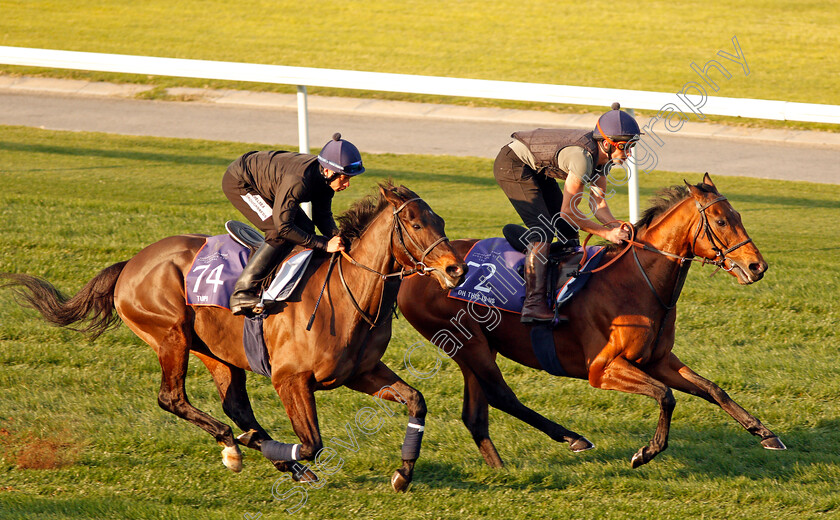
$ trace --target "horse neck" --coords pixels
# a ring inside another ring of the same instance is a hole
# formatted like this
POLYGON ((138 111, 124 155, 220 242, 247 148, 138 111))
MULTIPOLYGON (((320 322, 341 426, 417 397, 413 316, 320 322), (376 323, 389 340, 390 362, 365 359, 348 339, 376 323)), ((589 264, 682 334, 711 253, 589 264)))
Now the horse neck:
POLYGON ((693 230, 699 215, 694 209, 692 197, 688 197, 675 205, 653 221, 638 237, 639 241, 649 244, 657 249, 685 257, 693 256, 692 250, 693 230))
POLYGON ((390 273, 395 267, 396 262, 391 249, 392 231, 394 223, 392 209, 388 206, 374 217, 358 239, 351 244, 351 256, 359 263, 383 273, 390 273))
MULTIPOLYGON (((381 211, 371 222, 358 239, 353 242, 349 253, 356 262, 380 273, 387 274, 396 270, 396 261, 393 256, 392 244, 393 213, 388 205, 385 210, 381 211)), ((379 309, 380 303, 383 307, 391 304, 380 300, 385 286, 379 276, 364 269, 346 262, 344 266, 344 273, 346 281, 359 305, 374 317, 379 309)))
MULTIPOLYGON (((661 251, 687 258, 693 257, 692 248, 693 230, 699 217, 694 210, 693 199, 689 197, 671 208, 654 220, 636 239, 661 251)), ((681 288, 680 274, 683 261, 654 252, 648 252, 636 247, 636 252, 645 272, 655 287, 662 301, 669 305, 681 288)), ((686 269, 692 262, 687 262, 686 269)), ((635 264, 634 260, 626 260, 635 264)))

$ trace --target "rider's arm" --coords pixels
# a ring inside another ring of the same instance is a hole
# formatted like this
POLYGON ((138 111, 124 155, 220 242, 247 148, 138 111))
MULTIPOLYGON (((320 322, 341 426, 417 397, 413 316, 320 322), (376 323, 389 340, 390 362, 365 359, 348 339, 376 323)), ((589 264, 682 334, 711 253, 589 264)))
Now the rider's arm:
POLYGON ((312 219, 314 224, 321 233, 327 237, 332 237, 339 234, 339 229, 334 219, 331 209, 331 204, 332 196, 323 200, 313 201, 312 206, 312 219))
POLYGON ((302 183, 296 182, 279 186, 276 192, 276 197, 273 210, 273 218, 279 237, 290 242, 310 248, 326 250, 328 241, 325 237, 309 233, 297 226, 295 222, 301 209, 299 204, 306 199, 307 187, 302 183))
MULTIPOLYGON (((561 210, 567 220, 571 221, 584 231, 601 237, 613 243, 620 243, 626 234, 619 228, 608 228, 588 218, 586 214, 593 213, 589 208, 582 210, 579 205, 584 198, 583 193, 585 185, 581 177, 570 172, 564 183, 563 192, 563 198, 561 210)), ((611 222, 613 219, 602 190, 606 187, 606 180, 601 176, 596 182, 597 190, 590 190, 590 198, 596 218, 602 221, 611 222), (603 187, 597 185, 603 178, 603 187)))
POLYGON ((605 194, 607 186, 606 176, 599 175, 594 183, 590 185, 590 197, 595 208, 594 215, 598 221, 610 229, 616 226, 616 219, 612 214, 608 205, 605 194))
POLYGON ((312 207, 313 221, 320 232, 329 239, 326 248, 327 252, 332 252, 344 250, 344 245, 343 241, 339 236, 339 229, 333 217, 331 210, 331 196, 328 200, 319 202, 313 201, 312 207))

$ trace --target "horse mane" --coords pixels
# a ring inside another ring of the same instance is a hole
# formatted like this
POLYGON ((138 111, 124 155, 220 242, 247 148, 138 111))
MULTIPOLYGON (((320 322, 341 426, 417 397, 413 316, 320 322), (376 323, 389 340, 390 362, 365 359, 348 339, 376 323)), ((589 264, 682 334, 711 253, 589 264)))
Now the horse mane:
MULTIPOLYGON (((354 202, 348 210, 337 218, 339 225, 340 235, 351 242, 359 238, 375 217, 389 202, 382 195, 378 188, 375 193, 366 196, 354 202)), ((414 198, 416 194, 404 186, 396 186, 390 179, 377 185, 384 190, 389 191, 405 199, 414 198)))
MULTIPOLYGON (((641 217, 635 225, 637 231, 648 227, 654 219, 684 200, 690 196, 690 192, 686 185, 676 185, 664 188, 655 193, 655 197, 650 200, 650 207, 644 211, 641 217)), ((717 193, 715 187, 702 183, 693 186, 705 193, 717 193)))
POLYGON ((685 185, 675 185, 658 190, 654 197, 650 199, 650 206, 645 210, 640 218, 635 225, 637 231, 648 227, 656 217, 661 215, 674 206, 687 198, 691 194, 685 185))
MULTIPOLYGON (((637 233, 644 231, 655 219, 690 196, 690 192, 685 185, 674 185, 658 190, 654 197, 650 199, 650 206, 643 212, 641 217, 634 225, 637 233)), ((710 193, 714 192, 714 188, 703 183, 694 186, 704 192, 710 193)), ((607 244, 606 247, 610 250, 619 250, 624 247, 623 244, 607 244)))

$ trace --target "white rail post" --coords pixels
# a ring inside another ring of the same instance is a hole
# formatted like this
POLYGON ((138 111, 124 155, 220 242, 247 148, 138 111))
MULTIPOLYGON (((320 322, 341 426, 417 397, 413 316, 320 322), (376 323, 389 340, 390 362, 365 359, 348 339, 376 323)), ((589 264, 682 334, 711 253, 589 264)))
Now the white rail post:
POLYGON ((299 152, 307 154, 309 153, 309 138, 308 115, 308 107, 307 88, 303 85, 297 85, 297 92, 298 115, 299 137, 299 152))
MULTIPOLYGON (((637 222, 639 217, 639 194, 638 171, 635 156, 631 155, 627 161, 628 185, 629 219, 631 223, 637 222)), ((625 110, 631 116, 635 117, 634 111, 631 107, 625 110)))
MULTIPOLYGON (((308 106, 307 90, 305 85, 297 85, 297 92, 298 115, 299 137, 299 152, 309 154, 310 150, 309 145, 308 106)), ((311 202, 305 202, 300 205, 308 217, 312 218, 312 209, 311 202)))

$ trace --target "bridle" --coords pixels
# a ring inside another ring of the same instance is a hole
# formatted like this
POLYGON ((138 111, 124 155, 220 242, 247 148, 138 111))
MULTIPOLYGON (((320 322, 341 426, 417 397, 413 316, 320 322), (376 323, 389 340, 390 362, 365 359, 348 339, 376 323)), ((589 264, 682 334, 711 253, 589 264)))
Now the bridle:
POLYGON ((696 248, 696 243, 701 232, 705 232, 706 238, 710 244, 712 249, 716 254, 715 259, 711 260, 705 259, 707 263, 711 263, 728 272, 735 268, 735 264, 730 260, 731 267, 727 269, 724 264, 728 259, 726 255, 753 241, 750 237, 733 246, 726 248, 726 244, 715 234, 708 222, 708 217, 705 210, 717 203, 723 201, 727 201, 726 197, 722 195, 702 206, 696 199, 695 204, 701 216, 701 225, 699 225, 692 242, 692 257, 696 248))
POLYGON ((372 328, 376 326, 381 314, 385 290, 383 289, 376 317, 372 318, 363 310, 354 296, 344 276, 342 263, 340 260, 341 256, 353 265, 376 275, 384 282, 394 279, 401 280, 407 276, 414 274, 424 276, 429 272, 439 269, 425 266, 425 259, 428 254, 441 243, 448 242, 448 238, 444 235, 440 237, 424 249, 407 231, 404 224, 399 217, 399 213, 412 202, 422 200, 419 196, 405 201, 398 207, 393 210, 392 214, 394 222, 389 237, 389 243, 393 248, 393 237, 396 232, 399 245, 414 267, 408 269, 400 262, 401 270, 391 273, 383 273, 361 263, 357 261, 344 251, 337 253, 333 253, 325 282, 317 301, 307 329, 311 328, 317 308, 329 279, 334 265, 338 264, 339 277, 346 292, 355 309, 372 328), (405 243, 405 236, 417 250, 422 250, 419 261, 409 250, 405 243))
MULTIPOLYGON (((620 224, 622 228, 628 231, 630 238, 623 241, 628 245, 608 263, 585 273, 594 273, 605 269, 615 262, 631 248, 639 248, 668 257, 680 260, 680 263, 691 261, 698 262, 704 265, 709 264, 714 265, 727 272, 731 271, 735 266, 726 255, 752 242, 751 237, 733 246, 729 247, 717 236, 711 228, 705 210, 719 202, 726 201, 726 197, 722 195, 703 205, 695 200, 695 204, 700 215, 700 221, 692 239, 691 251, 687 257, 658 249, 648 244, 635 241, 635 227, 629 222, 614 221, 620 224), (704 234, 715 254, 715 258, 696 257, 695 253, 697 241, 701 233, 704 234), (733 265, 728 268, 724 265, 727 260, 733 265)), ((584 242, 584 257, 581 261, 581 267, 588 258, 585 246, 593 235, 589 234, 584 242)), ((679 206, 678 204, 667 213, 676 210, 679 206)))
POLYGON ((385 274, 362 264, 353 259, 348 253, 341 251, 341 255, 353 265, 376 274, 383 280, 394 277, 399 277, 400 279, 413 274, 417 274, 424 276, 430 271, 438 270, 435 268, 425 266, 425 258, 431 251, 441 243, 449 239, 444 235, 440 237, 430 245, 424 249, 411 235, 406 232, 405 225, 399 218, 399 213, 410 203, 415 201, 422 200, 419 196, 406 201, 401 205, 393 210, 394 224, 388 241, 393 244, 393 236, 396 232, 399 244, 405 254, 415 266, 407 270, 401 262, 402 269, 397 272, 385 274), (407 248, 403 237, 407 237, 413 246, 419 250, 423 250, 419 262, 416 258, 407 248))
MULTIPOLYGON (((711 201, 701 205, 699 201, 694 201, 700 216, 700 221, 693 235, 691 249, 688 255, 684 256, 661 250, 650 245, 635 240, 635 228, 630 222, 621 222, 621 227, 627 230, 630 235, 629 239, 625 240, 627 246, 609 262, 585 273, 594 273, 605 269, 615 262, 631 248, 635 262, 648 286, 656 297, 659 302, 667 311, 675 306, 685 280, 690 262, 698 262, 702 265, 710 264, 719 267, 711 274, 713 275, 722 269, 727 272, 732 271, 736 266, 727 255, 753 241, 749 238, 729 247, 715 234, 709 223, 706 210, 715 204, 728 199, 721 195, 711 201), (642 249, 679 260, 681 272, 674 290, 670 303, 666 304, 658 294, 640 262, 637 253, 637 247, 642 249), (697 242, 701 234, 704 234, 715 254, 714 258, 701 257, 697 258, 695 254, 697 242), (726 261, 730 261, 730 268, 726 267, 726 261)), ((582 267, 587 259, 586 245, 591 236, 591 233, 584 242, 584 256, 581 260, 582 267)), ((668 212, 675 211, 680 205, 676 205, 668 212)))

